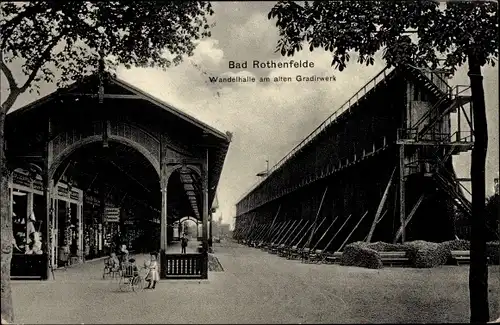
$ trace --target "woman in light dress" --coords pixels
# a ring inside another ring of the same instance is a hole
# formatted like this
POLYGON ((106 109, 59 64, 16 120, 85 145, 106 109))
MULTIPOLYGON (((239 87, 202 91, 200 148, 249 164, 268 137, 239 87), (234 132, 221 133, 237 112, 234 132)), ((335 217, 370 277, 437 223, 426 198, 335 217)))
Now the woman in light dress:
POLYGON ((147 285, 146 289, 155 289, 156 284, 159 280, 158 265, 157 258, 157 254, 153 251, 150 255, 150 261, 145 263, 145 267, 149 269, 148 273, 146 277, 146 281, 148 282, 148 287, 147 285))

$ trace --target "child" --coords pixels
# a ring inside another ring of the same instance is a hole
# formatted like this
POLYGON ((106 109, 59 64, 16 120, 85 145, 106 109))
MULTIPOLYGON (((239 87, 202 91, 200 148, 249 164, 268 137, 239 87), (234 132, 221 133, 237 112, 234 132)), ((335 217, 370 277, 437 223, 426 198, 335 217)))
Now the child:
POLYGON ((153 252, 149 255, 151 255, 150 261, 148 264, 149 271, 146 277, 146 281, 148 282, 148 287, 145 289, 155 289, 156 282, 159 281, 158 265, 157 261, 157 257, 156 253, 153 252), (152 288, 151 286, 152 283, 152 288))
POLYGON ((120 264, 119 260, 114 252, 112 254, 111 252, 109 263, 111 264, 109 265, 112 270, 118 269, 120 265, 120 264))

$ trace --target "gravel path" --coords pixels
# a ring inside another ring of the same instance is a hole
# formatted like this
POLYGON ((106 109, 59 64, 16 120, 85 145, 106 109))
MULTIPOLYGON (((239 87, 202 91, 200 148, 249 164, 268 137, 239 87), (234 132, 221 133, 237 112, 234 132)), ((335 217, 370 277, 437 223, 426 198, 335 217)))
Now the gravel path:
MULTIPOLYGON (((215 255, 224 268, 224 272, 210 272, 208 281, 185 280, 160 282, 155 291, 131 292, 119 292, 116 281, 102 280, 102 261, 92 262, 63 271, 56 271, 56 280, 41 282, 18 281, 13 283, 13 295, 15 307, 16 322, 27 323, 222 323, 343 323, 468 322, 468 267, 443 267, 432 269, 414 269, 392 268, 373 270, 333 265, 310 265, 288 260, 254 249, 232 243, 214 244, 215 255)), ((490 297, 492 319, 500 315, 498 298, 500 294, 499 267, 490 267, 490 297)), ((140 266, 147 255, 140 255, 135 257, 140 266)), ((194 249, 198 243, 190 242, 190 249, 194 249)))

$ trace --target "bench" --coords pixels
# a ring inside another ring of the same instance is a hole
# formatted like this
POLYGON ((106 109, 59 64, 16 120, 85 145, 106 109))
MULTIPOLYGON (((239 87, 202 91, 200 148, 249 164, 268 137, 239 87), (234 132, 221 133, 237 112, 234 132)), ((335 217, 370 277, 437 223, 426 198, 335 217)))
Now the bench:
POLYGON ((316 263, 321 262, 322 258, 323 251, 321 250, 316 250, 312 252, 309 252, 308 256, 306 261, 309 263, 316 263))
MULTIPOLYGON (((452 258, 457 265, 470 264, 470 251, 468 250, 452 250, 451 253, 452 258)), ((487 256, 487 263, 490 264, 490 258, 491 257, 487 256)))
POLYGON ((456 250, 452 250, 451 253, 453 259, 458 266, 462 264, 470 264, 470 251, 468 250, 460 251, 456 250))
POLYGON ((304 248, 300 250, 299 249, 299 253, 301 258, 301 262, 308 262, 310 253, 311 250, 308 248, 304 248))
POLYGON ((268 243, 262 242, 259 247, 262 251, 267 251, 268 247, 268 243))
POLYGON ((282 247, 280 247, 278 251, 278 255, 281 257, 287 257, 289 253, 290 247, 285 245, 282 245, 282 247))
POLYGON ((273 254, 277 254, 278 250, 278 246, 274 245, 276 244, 271 244, 268 249, 268 253, 273 254))
POLYGON ((293 246, 290 248, 288 248, 287 252, 286 259, 290 260, 291 259, 298 259, 300 255, 299 256, 298 248, 297 246, 293 246))
POLYGON ((339 261, 342 255, 342 252, 335 252, 332 254, 333 253, 324 252, 322 256, 322 263, 329 264, 333 264, 339 261))
POLYGON ((280 256, 284 256, 282 255, 284 250, 286 249, 285 244, 282 244, 278 246, 277 249, 277 255, 280 256))
POLYGON ((409 263, 409 259, 406 255, 406 251, 394 251, 392 252, 379 252, 383 264, 386 265, 392 266, 397 265, 401 266, 402 265, 406 265, 409 263))

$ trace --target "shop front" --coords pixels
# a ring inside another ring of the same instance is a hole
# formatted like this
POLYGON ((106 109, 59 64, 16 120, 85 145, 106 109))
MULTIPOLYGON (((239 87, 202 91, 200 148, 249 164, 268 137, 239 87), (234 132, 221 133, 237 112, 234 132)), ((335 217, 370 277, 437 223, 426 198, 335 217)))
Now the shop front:
POLYGON ((10 212, 12 218, 13 234, 13 251, 11 265, 11 276, 13 279, 20 278, 47 279, 49 245, 47 243, 47 223, 44 202, 42 180, 39 175, 32 175, 26 171, 21 169, 16 169, 9 180, 10 212))
POLYGON ((62 267, 83 262, 83 229, 82 225, 83 203, 83 194, 81 190, 64 183, 59 182, 52 192, 52 202, 50 224, 52 247, 51 252, 51 262, 54 268, 62 267))
POLYGON ((42 179, 40 175, 32 175, 23 169, 16 169, 13 173, 9 185, 9 190, 11 206, 10 212, 12 217, 13 227, 13 253, 11 265, 11 275, 12 279, 21 278, 33 278, 46 279, 50 266, 56 268, 82 262, 82 224, 81 220, 83 201, 82 191, 61 182, 54 188, 50 189, 51 204, 48 216, 45 210, 42 179))
POLYGON ((83 242, 84 252, 84 260, 90 260, 104 256, 103 229, 103 224, 101 207, 101 203, 97 192, 89 192, 91 191, 85 193, 84 198, 84 205, 83 209, 84 221, 84 229, 83 234, 84 238, 83 242))

